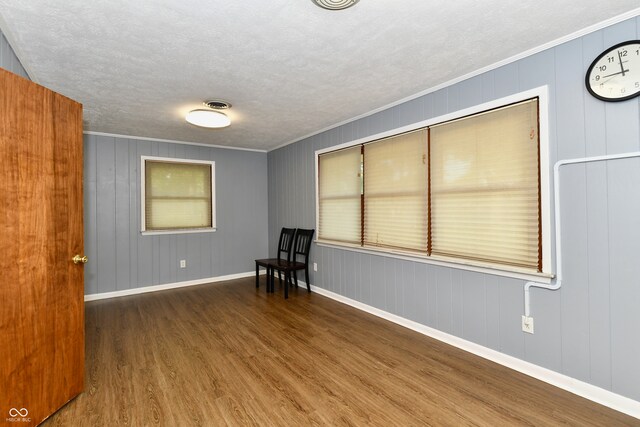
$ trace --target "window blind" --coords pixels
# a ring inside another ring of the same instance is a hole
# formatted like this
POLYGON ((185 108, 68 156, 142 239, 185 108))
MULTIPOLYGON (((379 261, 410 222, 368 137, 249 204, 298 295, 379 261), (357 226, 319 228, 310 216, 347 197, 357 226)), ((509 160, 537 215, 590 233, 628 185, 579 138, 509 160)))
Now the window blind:
POLYGON ((350 148, 320 155, 319 160, 319 235, 319 239, 338 241, 357 244, 361 244, 361 196, 362 192, 361 147, 356 146, 350 148))
POLYGON ((168 162, 145 160, 145 230, 186 229, 212 227, 212 211, 211 164, 168 162))
POLYGON ((432 254, 492 262, 534 269, 541 271, 541 249, 540 224, 538 106, 537 100, 530 100, 522 103, 432 127, 430 131, 431 211, 432 254))
POLYGON ((378 246, 425 252, 427 251, 427 204, 428 176, 426 130, 423 129, 364 145, 364 245, 378 246))

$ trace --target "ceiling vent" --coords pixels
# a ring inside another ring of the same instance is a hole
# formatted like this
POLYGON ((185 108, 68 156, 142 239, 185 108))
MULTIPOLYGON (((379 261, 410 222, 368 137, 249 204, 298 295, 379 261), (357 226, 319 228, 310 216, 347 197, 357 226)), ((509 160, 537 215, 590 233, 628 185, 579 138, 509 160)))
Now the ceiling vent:
POLYGON ((332 10, 340 10, 348 8, 356 4, 360 0, 311 0, 317 5, 325 9, 332 10))
POLYGON ((204 102, 204 105, 212 109, 217 110, 222 110, 231 108, 231 104, 228 102, 221 100, 210 100, 204 102))

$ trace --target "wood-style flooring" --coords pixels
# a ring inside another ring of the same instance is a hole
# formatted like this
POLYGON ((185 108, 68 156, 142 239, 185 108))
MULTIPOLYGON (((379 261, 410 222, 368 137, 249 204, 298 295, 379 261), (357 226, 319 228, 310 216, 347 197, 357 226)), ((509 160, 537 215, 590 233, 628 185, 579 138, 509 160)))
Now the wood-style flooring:
POLYGON ((86 370, 85 391, 45 422, 43 426, 192 426, 254 425, 305 426, 309 425, 450 426, 563 425, 586 426, 639 425, 640 421, 394 324, 300 288, 292 291, 288 300, 283 300, 282 289, 268 295, 263 284, 256 290, 253 277, 239 280, 86 303, 86 370))

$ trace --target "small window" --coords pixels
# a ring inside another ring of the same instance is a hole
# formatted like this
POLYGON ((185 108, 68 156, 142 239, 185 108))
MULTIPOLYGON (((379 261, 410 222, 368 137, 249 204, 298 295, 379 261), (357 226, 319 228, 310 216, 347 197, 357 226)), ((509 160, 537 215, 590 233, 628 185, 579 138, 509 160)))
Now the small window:
POLYGON ((215 162, 141 156, 142 215, 142 232, 146 234, 162 233, 214 231, 216 226, 215 221, 215 162))

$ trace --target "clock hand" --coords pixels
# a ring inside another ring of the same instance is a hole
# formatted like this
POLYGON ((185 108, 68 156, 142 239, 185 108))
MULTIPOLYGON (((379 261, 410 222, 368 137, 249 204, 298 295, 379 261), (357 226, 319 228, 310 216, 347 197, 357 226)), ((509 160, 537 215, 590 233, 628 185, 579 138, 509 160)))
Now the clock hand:
POLYGON ((619 61, 621 69, 621 73, 624 78, 625 72, 624 68, 620 51, 616 52, 618 53, 619 61))
MULTIPOLYGON (((603 80, 596 82, 600 85, 602 85, 610 80, 617 75, 622 74, 622 72, 618 72, 606 76, 602 76, 603 80), (608 77, 610 78, 607 78, 608 77)), ((625 70, 625 72, 629 72, 629 70, 625 70)))
POLYGON ((628 70, 624 70, 623 68, 623 71, 614 73, 607 75, 601 77, 604 78, 614 76, 620 74, 622 74, 624 77, 624 73, 630 71, 628 70))

